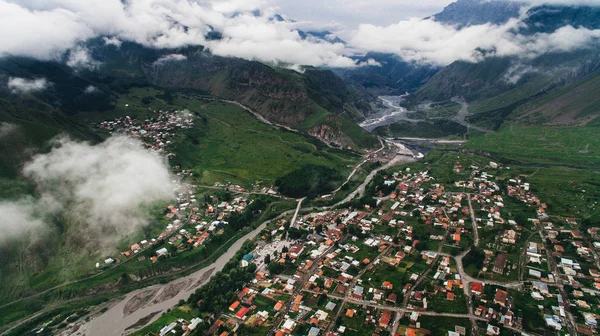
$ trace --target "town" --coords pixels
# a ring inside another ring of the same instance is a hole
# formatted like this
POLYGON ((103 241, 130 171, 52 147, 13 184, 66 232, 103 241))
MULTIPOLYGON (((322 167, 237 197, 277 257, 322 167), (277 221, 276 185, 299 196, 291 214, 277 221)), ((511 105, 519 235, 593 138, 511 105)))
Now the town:
POLYGON ((551 329, 556 334, 596 334, 599 315, 600 273, 599 257, 600 235, 598 229, 590 228, 583 231, 576 219, 554 215, 549 208, 537 195, 525 176, 513 176, 509 167, 493 162, 480 166, 469 166, 458 162, 449 168, 458 179, 450 181, 439 178, 429 169, 398 168, 380 172, 371 184, 372 200, 363 204, 352 203, 322 210, 299 210, 300 214, 286 216, 270 223, 251 248, 235 260, 238 268, 246 270, 251 274, 223 309, 206 312, 201 293, 174 309, 190 309, 198 313, 191 319, 176 319, 156 332, 160 335, 189 335, 201 325, 206 335, 483 335, 544 334, 551 329))

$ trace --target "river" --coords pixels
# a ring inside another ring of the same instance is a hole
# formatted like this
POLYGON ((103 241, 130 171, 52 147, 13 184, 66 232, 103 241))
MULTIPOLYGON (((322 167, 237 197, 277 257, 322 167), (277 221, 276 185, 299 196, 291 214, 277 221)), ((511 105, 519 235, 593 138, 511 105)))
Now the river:
POLYGON ((358 124, 363 128, 369 131, 373 131, 375 128, 388 125, 401 120, 412 122, 417 122, 418 120, 408 118, 408 110, 400 105, 409 94, 399 96, 381 96, 377 98, 383 103, 385 107, 377 112, 366 117, 366 119, 358 124))
POLYGON ((257 236, 261 230, 271 221, 267 221, 251 232, 239 239, 221 256, 212 264, 189 275, 164 284, 150 286, 128 293, 124 299, 113 305, 106 311, 94 317, 88 322, 82 325, 79 330, 71 335, 93 336, 120 335, 127 334, 135 331, 136 329, 126 330, 141 320, 145 320, 140 327, 147 325, 159 318, 163 312, 176 306, 179 300, 187 300, 196 289, 207 283, 212 275, 223 269, 224 265, 229 261, 242 246, 244 242, 257 236))

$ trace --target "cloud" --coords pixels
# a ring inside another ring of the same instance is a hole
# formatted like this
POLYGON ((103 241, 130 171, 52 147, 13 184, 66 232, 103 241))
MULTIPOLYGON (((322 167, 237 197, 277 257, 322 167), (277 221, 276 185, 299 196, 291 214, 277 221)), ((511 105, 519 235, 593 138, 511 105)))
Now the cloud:
POLYGON ((0 122, 0 139, 10 134, 15 130, 17 129, 17 126, 11 123, 4 122, 0 122))
POLYGON ((115 37, 103 37, 104 44, 107 45, 111 45, 117 47, 115 48, 120 48, 121 44, 122 46, 122 41, 115 37))
POLYGON ((356 65, 360 67, 368 66, 372 66, 381 67, 382 65, 381 63, 371 58, 368 59, 368 60, 361 62, 360 62, 356 65))
POLYGON ((50 84, 45 78, 31 79, 22 78, 16 77, 11 77, 8 81, 8 87, 13 94, 24 94, 41 91, 46 89, 50 84))
POLYGON ((540 33, 532 35, 522 35, 516 32, 522 23, 519 19, 511 19, 506 24, 500 25, 487 24, 470 26, 460 29, 431 20, 412 19, 388 26, 360 25, 350 42, 354 46, 365 50, 394 53, 408 61, 444 66, 458 60, 473 62, 478 62, 488 56, 518 56, 526 58, 532 58, 548 52, 564 52, 587 47, 597 42, 600 37, 600 30, 592 30, 567 26, 563 27, 552 33, 540 33))
POLYGON ((100 62, 94 60, 86 48, 79 46, 70 50, 66 64, 70 67, 77 70, 93 70, 99 67, 100 62))
POLYGON ((99 91, 95 86, 91 85, 87 87, 84 91, 85 94, 91 94, 95 93, 99 91))
POLYGON ((21 55, 46 60, 59 59, 63 53, 68 52, 68 63, 76 67, 90 68, 97 65, 85 50, 80 48, 81 43, 95 36, 111 36, 104 39, 104 43, 118 47, 122 41, 131 41, 153 48, 175 48, 190 45, 207 45, 215 55, 233 56, 266 62, 321 66, 353 66, 351 60, 344 54, 344 46, 323 41, 305 41, 298 35, 293 23, 270 20, 276 11, 267 1, 259 0, 131 0, 126 2, 115 0, 94 1, 50 0, 46 1, 30 0, 0 0, 0 55, 21 55), (222 32, 223 40, 207 41, 205 37, 211 31, 222 32), (262 14, 256 15, 257 9, 262 14))
POLYGON ((32 229, 49 226, 43 224, 43 218, 55 213, 61 213, 66 220, 76 224, 72 229, 79 238, 92 240, 106 246, 111 245, 111 239, 134 232, 147 222, 147 215, 144 207, 174 198, 172 178, 165 160, 156 153, 145 150, 139 140, 123 136, 114 136, 95 146, 85 142, 79 142, 64 138, 55 140, 51 151, 34 157, 23 167, 23 174, 34 183, 40 196, 37 200, 27 199, 14 202, 0 202, 0 237, 14 236, 28 232, 32 229))
MULTIPOLYGON (((85 0, 0 0, 0 55, 14 55, 27 56, 45 60, 62 59, 67 52, 68 63, 80 68, 92 68, 98 65, 81 46, 83 42, 93 37, 103 36, 105 45, 119 47, 124 40, 155 48, 177 48, 187 46, 206 46, 216 55, 238 57, 286 66, 303 65, 341 67, 357 67, 350 57, 356 51, 375 51, 395 53, 406 60, 437 65, 445 65, 457 60, 476 62, 485 57, 478 49, 486 49, 488 55, 532 55, 555 50, 573 50, 595 41, 598 32, 566 27, 549 35, 522 36, 514 33, 514 29, 523 23, 516 18, 501 26, 486 24, 459 29, 430 20, 404 19, 408 16, 428 16, 442 9, 451 0, 425 0, 417 2, 406 0, 343 0, 298 2, 290 0, 85 0), (314 38, 302 39, 296 31, 304 27, 323 27, 325 22, 334 34, 350 42, 347 46, 328 40, 314 38), (271 20, 280 10, 300 16, 298 22, 271 20), (223 39, 206 41, 205 35, 217 31, 223 39), (340 22, 359 27, 354 31, 343 31, 340 22)), ((574 3, 566 0, 531 0, 530 4, 549 3, 574 3)), ((575 0, 577 4, 599 4, 591 0, 575 0)))
POLYGON ((183 61, 187 60, 187 56, 180 54, 170 54, 161 57, 152 64, 157 65, 163 64, 168 62, 172 62, 183 61))
POLYGON ((8 202, 0 201, 0 243, 4 243, 4 242, 24 234, 30 234, 34 231, 43 230, 45 226, 44 222, 34 211, 37 207, 36 202, 31 199, 25 199, 15 202, 8 202))
POLYGON ((509 84, 516 84, 526 75, 537 71, 537 69, 529 65, 525 65, 521 63, 518 63, 511 66, 506 72, 502 78, 509 84))
POLYGON ((68 209, 69 215, 86 224, 85 231, 97 233, 104 232, 122 235, 130 233, 147 222, 140 207, 147 206, 159 201, 168 200, 174 196, 171 178, 166 162, 157 154, 144 150, 140 141, 126 136, 114 136, 95 146, 82 142, 78 142, 63 138, 55 141, 53 149, 48 153, 35 156, 23 169, 24 175, 34 181, 40 194, 56 202, 63 209, 68 209))

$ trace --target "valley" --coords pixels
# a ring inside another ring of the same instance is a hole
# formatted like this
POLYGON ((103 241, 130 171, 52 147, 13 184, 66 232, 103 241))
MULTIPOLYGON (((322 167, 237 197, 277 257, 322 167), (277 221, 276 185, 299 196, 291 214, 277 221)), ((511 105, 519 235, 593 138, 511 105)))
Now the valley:
POLYGON ((425 4, 347 1, 341 7, 322 2, 295 7, 285 1, 102 1, 38 3, 0 0, 0 195, 0 336, 217 336, 438 336, 592 336, 600 333, 600 7, 592 1, 444 0, 425 4))

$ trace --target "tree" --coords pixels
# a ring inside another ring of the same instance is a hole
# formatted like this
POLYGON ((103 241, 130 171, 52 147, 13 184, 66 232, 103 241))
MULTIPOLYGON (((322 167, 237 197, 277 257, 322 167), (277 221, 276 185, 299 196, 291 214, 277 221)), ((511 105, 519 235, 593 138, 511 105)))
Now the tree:
POLYGON ((264 257, 264 262, 266 265, 270 265, 269 264, 271 261, 271 256, 272 255, 268 254, 264 257))

